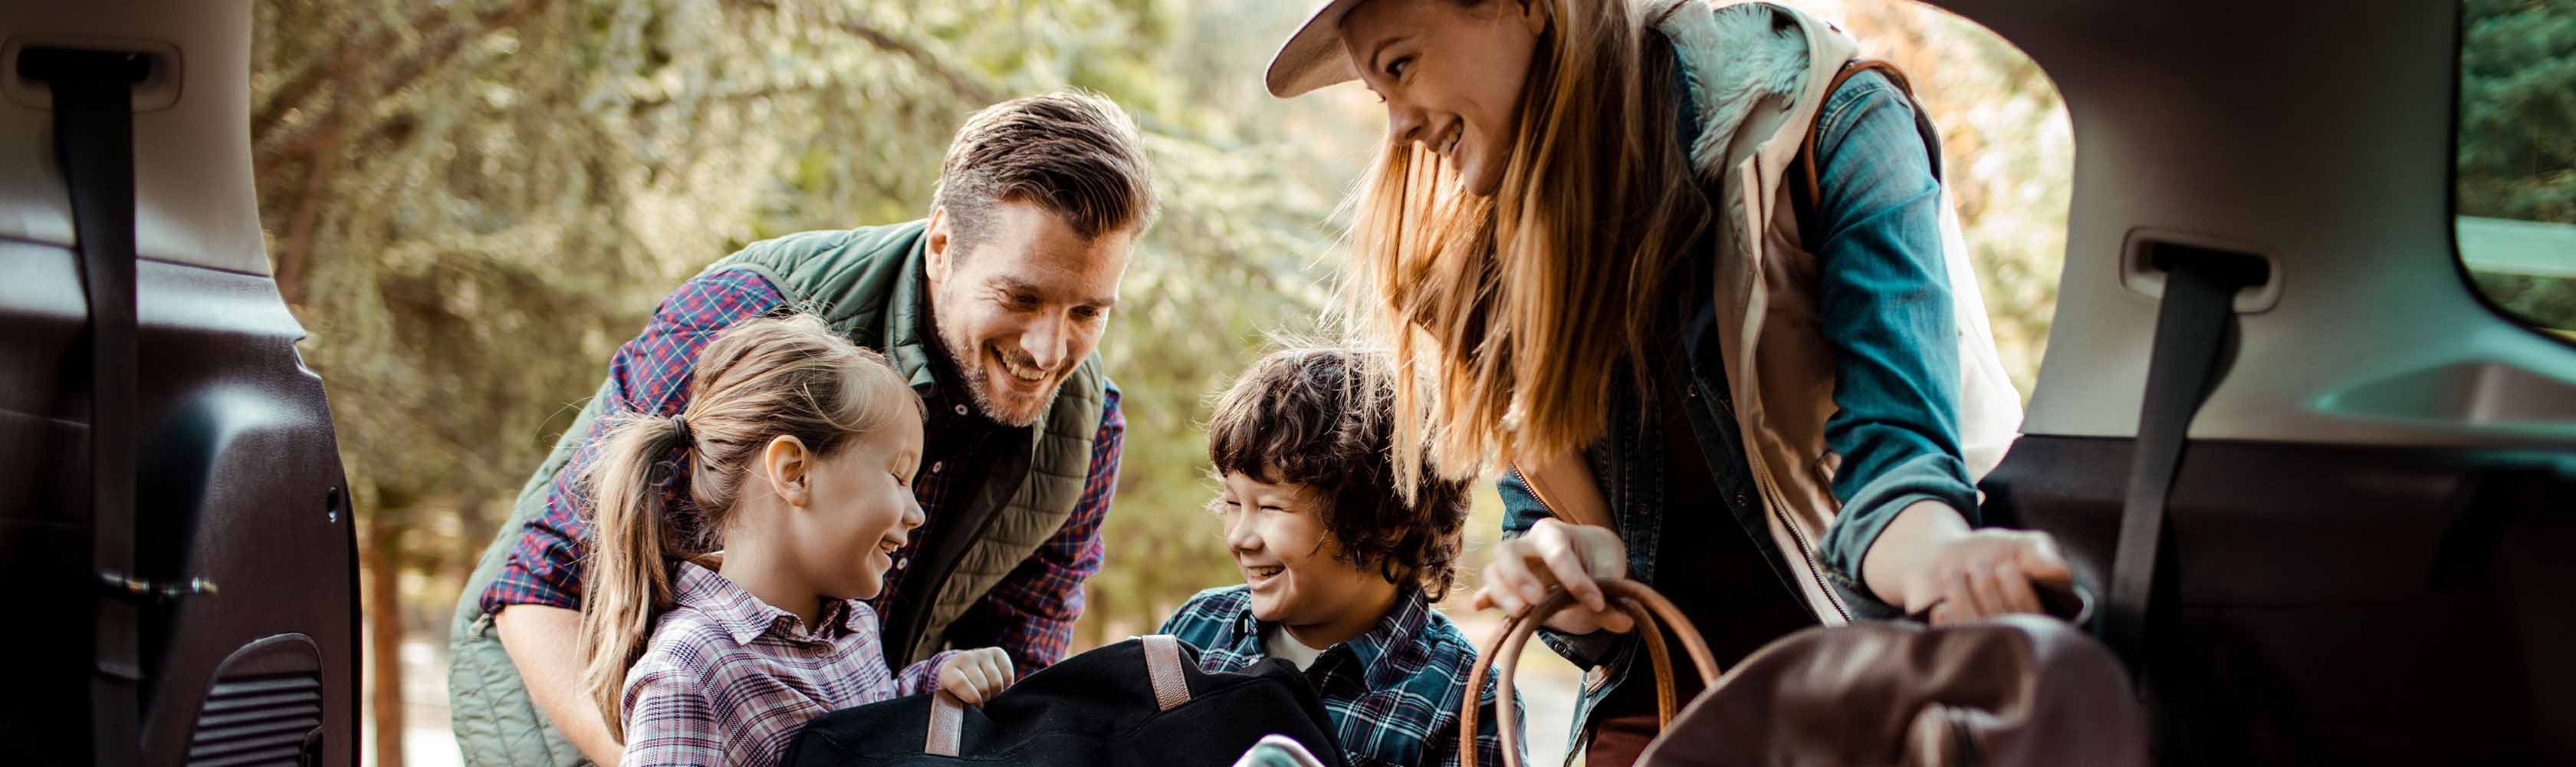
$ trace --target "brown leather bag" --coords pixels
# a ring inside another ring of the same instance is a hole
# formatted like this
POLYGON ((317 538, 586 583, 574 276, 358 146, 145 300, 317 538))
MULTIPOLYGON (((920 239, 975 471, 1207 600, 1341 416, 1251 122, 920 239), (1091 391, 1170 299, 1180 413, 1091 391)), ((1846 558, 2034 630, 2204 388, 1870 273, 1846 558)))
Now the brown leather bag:
MULTIPOLYGON (((1653 671, 1663 732, 1639 760, 1650 766, 1808 764, 1996 765, 2148 765, 2148 722, 2120 661, 2098 641, 2059 619, 2017 615, 1938 629, 1911 623, 1869 622, 1804 630, 1769 644, 1722 676, 1697 633, 1670 602, 1641 584, 1621 579, 1600 580, 1604 593, 1635 619, 1653 671), (1656 626, 1659 620, 1677 636, 1710 688, 1676 715, 1671 660, 1656 626)), ((1496 714, 1510 722, 1514 669, 1524 646, 1543 620, 1575 603, 1561 588, 1537 608, 1506 620, 1480 656, 1497 664, 1496 714)), ((1471 767, 1477 708, 1471 700, 1462 708, 1462 752, 1471 767)), ((1503 728, 1505 762, 1517 767, 1516 733, 1503 728)), ((1469 689, 1482 689, 1483 662, 1470 676, 1469 689)))

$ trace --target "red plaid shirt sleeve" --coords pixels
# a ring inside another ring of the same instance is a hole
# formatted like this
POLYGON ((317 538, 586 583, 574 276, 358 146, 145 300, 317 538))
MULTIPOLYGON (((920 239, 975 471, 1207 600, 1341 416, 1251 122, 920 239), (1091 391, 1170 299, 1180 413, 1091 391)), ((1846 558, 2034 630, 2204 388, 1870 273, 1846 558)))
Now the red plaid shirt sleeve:
POLYGON ((1085 608, 1085 582, 1100 570, 1103 554, 1101 530, 1114 495, 1122 453, 1125 422, 1120 407, 1121 394, 1113 383, 1105 389, 1103 416, 1096 434, 1082 494, 1064 525, 962 617, 949 635, 958 647, 1000 647, 1010 655, 1017 675, 1024 676, 1062 659, 1068 653, 1075 624, 1085 608))
MULTIPOLYGON (((766 279, 747 270, 724 270, 700 275, 683 284, 662 302, 641 334, 620 347, 611 359, 603 413, 677 414, 687 403, 689 381, 699 351, 721 331, 742 320, 761 316, 787 304, 782 293, 766 279)), ((588 501, 576 488, 576 482, 592 461, 605 422, 602 418, 583 439, 583 444, 548 485, 544 511, 526 521, 501 573, 480 596, 480 606, 488 614, 512 604, 540 604, 576 610, 580 604, 582 554, 587 533, 588 501)))

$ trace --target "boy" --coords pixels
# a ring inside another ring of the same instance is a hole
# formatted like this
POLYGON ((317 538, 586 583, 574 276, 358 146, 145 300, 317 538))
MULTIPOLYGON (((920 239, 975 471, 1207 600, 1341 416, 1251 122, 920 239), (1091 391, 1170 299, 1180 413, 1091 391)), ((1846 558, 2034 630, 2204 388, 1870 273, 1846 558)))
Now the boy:
MULTIPOLYGON (((1212 509, 1222 517, 1230 551, 1246 583, 1203 591, 1180 608, 1160 629, 1200 648, 1201 667, 1210 672, 1236 671, 1267 658, 1287 659, 1314 681, 1352 766, 1459 764, 1459 708, 1477 649, 1460 631, 1430 605, 1449 590, 1468 504, 1468 483, 1425 476, 1408 493, 1397 487, 1388 452, 1393 395, 1379 357, 1338 350, 1285 350, 1263 357, 1223 395, 1208 426, 1210 455, 1222 487, 1212 509)), ((1479 764, 1502 763, 1490 678, 1480 699, 1479 764)))

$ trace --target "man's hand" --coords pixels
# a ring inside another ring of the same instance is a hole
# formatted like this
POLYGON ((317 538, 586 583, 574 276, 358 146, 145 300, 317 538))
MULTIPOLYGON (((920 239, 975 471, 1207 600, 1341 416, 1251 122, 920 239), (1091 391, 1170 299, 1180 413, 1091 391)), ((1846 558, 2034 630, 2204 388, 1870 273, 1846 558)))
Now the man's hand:
POLYGON ((1627 558, 1618 534, 1605 528, 1570 524, 1551 518, 1540 520, 1523 536, 1501 542, 1484 571, 1482 585, 1471 601, 1474 609, 1500 608, 1516 616, 1544 601, 1549 588, 1561 584, 1577 598, 1576 606, 1551 616, 1544 625, 1567 634, 1586 634, 1605 629, 1625 633, 1633 628, 1633 617, 1608 605, 1596 578, 1624 578, 1627 558))
POLYGON ((987 647, 960 651, 949 657, 937 672, 939 687, 969 705, 982 705, 1001 693, 1015 678, 1012 661, 1003 649, 987 647))
POLYGON ((2038 588, 2072 589, 2073 577, 2051 537, 2044 533, 1998 529, 1969 530, 1960 515, 1943 503, 1925 500, 1905 509, 1886 527, 1863 560, 1864 579, 1873 591, 1911 614, 1927 612, 1933 625, 1947 625, 2011 613, 2046 613, 2038 588))
POLYGON ((521 677, 536 707, 584 756, 601 767, 617 767, 624 746, 610 735, 606 719, 581 684, 582 662, 577 650, 581 616, 578 611, 543 605, 517 604, 508 606, 494 615, 494 630, 521 677))

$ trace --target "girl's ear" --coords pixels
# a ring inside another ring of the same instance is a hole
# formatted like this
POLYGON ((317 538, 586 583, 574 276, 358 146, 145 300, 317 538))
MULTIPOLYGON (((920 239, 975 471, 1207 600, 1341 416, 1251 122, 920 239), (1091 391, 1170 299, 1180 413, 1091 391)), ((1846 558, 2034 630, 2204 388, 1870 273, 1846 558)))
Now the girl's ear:
POLYGON ((792 507, 803 507, 811 501, 810 476, 814 457, 796 436, 780 434, 764 446, 760 454, 760 470, 779 497, 792 507))

